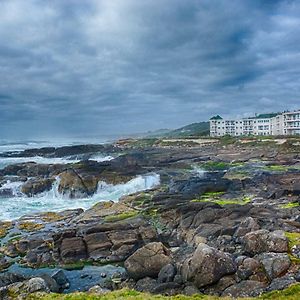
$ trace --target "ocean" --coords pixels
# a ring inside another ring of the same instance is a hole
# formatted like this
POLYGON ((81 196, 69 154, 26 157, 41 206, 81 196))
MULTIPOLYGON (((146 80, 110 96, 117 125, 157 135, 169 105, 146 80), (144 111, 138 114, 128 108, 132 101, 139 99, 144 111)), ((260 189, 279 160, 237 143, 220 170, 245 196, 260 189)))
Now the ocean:
MULTIPOLYGON (((149 189, 159 185, 160 181, 159 175, 154 173, 144 174, 137 176, 128 182, 121 184, 114 185, 103 182, 99 182, 97 191, 93 196, 84 198, 74 199, 69 199, 66 195, 62 195, 58 192, 59 178, 57 177, 50 191, 44 192, 31 197, 27 196, 21 192, 21 185, 24 183, 13 177, 9 177, 4 180, 0 180, 0 190, 10 189, 14 195, 12 197, 0 196, 0 220, 11 220, 19 218, 23 216, 40 212, 53 211, 55 212, 70 209, 80 208, 87 209, 98 202, 107 200, 118 201, 122 196, 149 189)), ((24 162, 33 162, 45 164, 62 163, 72 163, 80 161, 80 157, 70 157, 46 158, 37 156, 33 157, 15 157, 0 157, 0 169, 12 164, 24 162)), ((17 152, 27 149, 38 148, 52 146, 56 147, 69 145, 82 144, 82 142, 71 143, 39 141, 30 141, 14 143, 2 142, 0 145, 0 153, 11 151, 17 152)), ((90 159, 98 161, 106 161, 114 158, 109 155, 104 155, 100 153, 95 153, 90 159)))

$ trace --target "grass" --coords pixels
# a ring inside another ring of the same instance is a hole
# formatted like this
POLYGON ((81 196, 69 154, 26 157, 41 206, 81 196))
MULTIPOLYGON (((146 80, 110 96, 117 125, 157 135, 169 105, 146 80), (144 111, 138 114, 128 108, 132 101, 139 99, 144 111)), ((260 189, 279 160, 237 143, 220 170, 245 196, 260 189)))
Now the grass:
MULTIPOLYGON (((205 300, 228 300, 233 298, 225 297, 221 297, 204 295, 184 296, 182 295, 172 296, 152 295, 147 293, 143 293, 132 290, 123 289, 123 290, 114 291, 109 293, 100 295, 94 294, 85 293, 61 294, 35 294, 31 295, 26 298, 28 300, 118 300, 183 300, 196 300, 200 299, 205 300)), ((235 300, 296 300, 300 299, 300 284, 294 284, 286 289, 279 291, 275 291, 263 294, 260 296, 253 298, 238 298, 235 300)))

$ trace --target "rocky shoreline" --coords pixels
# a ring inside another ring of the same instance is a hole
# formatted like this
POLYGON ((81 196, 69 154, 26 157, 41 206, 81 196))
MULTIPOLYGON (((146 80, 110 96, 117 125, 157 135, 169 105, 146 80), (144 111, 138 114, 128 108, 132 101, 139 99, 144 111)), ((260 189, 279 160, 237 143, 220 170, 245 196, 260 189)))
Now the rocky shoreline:
POLYGON ((118 289, 125 288, 156 294, 172 295, 181 294, 189 295, 198 294, 237 297, 254 297, 266 292, 284 289, 300 281, 300 225, 299 206, 300 184, 300 145, 297 138, 261 140, 257 139, 223 139, 219 140, 191 141, 186 140, 166 141, 157 139, 135 140, 124 140, 111 145, 90 145, 56 148, 32 149, 17 153, 3 153, 1 157, 32 157, 38 155, 44 157, 81 156, 80 162, 67 164, 41 164, 29 162, 7 166, 0 171, 0 197, 11 197, 12 190, 3 188, 8 180, 22 182, 21 191, 27 197, 33 197, 50 189, 59 177, 58 192, 70 200, 94 195, 100 182, 114 185, 127 183, 136 177, 152 173, 160 176, 160 185, 148 190, 124 196, 118 202, 99 199, 98 203, 86 210, 78 208, 59 212, 46 212, 27 215, 12 221, 0 221, 1 248, 0 253, 0 299, 13 299, 17 292, 25 299, 29 294, 37 292, 55 292, 88 291, 99 294, 118 289), (115 157, 108 161, 98 162, 88 158, 98 152, 115 157))

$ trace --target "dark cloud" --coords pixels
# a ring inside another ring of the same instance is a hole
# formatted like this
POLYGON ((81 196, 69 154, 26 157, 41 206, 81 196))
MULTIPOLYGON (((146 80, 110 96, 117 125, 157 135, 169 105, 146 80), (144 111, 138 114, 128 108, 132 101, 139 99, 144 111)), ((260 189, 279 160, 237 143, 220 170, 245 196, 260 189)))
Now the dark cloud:
POLYGON ((300 78, 300 5, 298 1, 284 0, 280 1, 268 0, 188 0, 111 0, 64 1, 20 0, 0 1, 0 122, 0 138, 15 138, 91 136, 129 133, 169 127, 176 127, 192 122, 202 121, 217 113, 227 116, 244 116, 259 112, 299 108, 300 78))

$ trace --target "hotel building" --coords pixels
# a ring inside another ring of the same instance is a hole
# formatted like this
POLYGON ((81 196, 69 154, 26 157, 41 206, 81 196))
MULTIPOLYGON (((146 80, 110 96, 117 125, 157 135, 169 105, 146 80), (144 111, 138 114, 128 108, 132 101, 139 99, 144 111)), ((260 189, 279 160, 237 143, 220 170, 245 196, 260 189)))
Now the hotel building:
POLYGON ((234 120, 235 119, 224 119, 218 115, 215 116, 210 119, 210 136, 215 137, 227 135, 233 136, 250 135, 257 135, 261 136, 274 135, 274 136, 281 135, 300 135, 300 110, 290 112, 275 113, 267 114, 260 114, 253 117, 246 118, 234 120))

